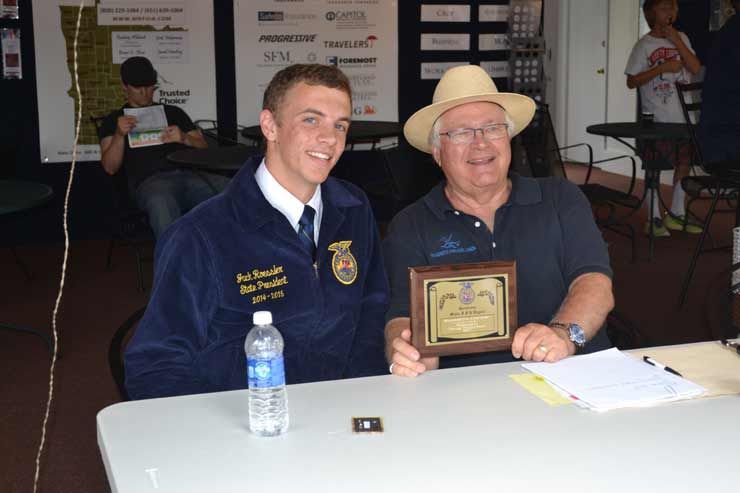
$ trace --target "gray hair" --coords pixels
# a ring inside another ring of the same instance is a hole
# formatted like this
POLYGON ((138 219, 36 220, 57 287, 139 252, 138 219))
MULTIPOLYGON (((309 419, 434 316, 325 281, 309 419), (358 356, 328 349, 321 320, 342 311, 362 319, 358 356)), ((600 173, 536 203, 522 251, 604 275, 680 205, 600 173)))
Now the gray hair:
MULTIPOLYGON (((442 114, 435 120, 432 129, 429 135, 429 142, 432 147, 439 148, 440 146, 440 136, 441 122, 442 114)), ((513 121, 505 110, 501 107, 504 113, 504 117, 507 128, 507 132, 510 138, 514 130, 514 125, 513 121)))

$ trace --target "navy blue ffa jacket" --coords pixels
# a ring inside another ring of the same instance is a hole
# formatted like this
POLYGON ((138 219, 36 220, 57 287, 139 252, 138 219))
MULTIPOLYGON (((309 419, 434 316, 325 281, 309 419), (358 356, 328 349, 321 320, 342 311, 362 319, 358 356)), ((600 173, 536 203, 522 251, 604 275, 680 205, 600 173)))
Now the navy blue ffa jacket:
POLYGON ((130 397, 136 399, 247 388, 246 360, 243 345, 255 311, 269 310, 285 341, 284 358, 288 384, 381 374, 387 371, 383 351, 384 317, 389 297, 375 221, 365 195, 351 184, 330 177, 322 186, 323 215, 319 235, 316 266, 286 218, 266 201, 253 176, 262 158, 248 160, 223 193, 201 204, 170 227, 158 242, 155 257, 155 277, 149 305, 125 354, 126 384, 130 397))

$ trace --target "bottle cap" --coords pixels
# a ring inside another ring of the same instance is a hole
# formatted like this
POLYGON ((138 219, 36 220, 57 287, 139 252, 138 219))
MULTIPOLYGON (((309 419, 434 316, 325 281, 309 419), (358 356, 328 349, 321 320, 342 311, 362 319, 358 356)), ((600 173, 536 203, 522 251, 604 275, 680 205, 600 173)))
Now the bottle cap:
POLYGON ((270 311, 258 311, 253 313, 253 325, 268 325, 272 324, 272 315, 270 311))

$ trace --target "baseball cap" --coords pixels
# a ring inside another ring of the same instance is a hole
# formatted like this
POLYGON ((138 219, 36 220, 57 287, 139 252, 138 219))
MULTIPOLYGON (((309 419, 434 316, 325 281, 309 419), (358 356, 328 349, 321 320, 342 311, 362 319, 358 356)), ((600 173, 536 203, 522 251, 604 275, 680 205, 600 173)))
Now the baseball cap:
POLYGON ((136 87, 143 87, 156 85, 157 81, 157 73, 148 59, 144 57, 130 57, 121 65, 120 70, 121 79, 124 84, 136 87))

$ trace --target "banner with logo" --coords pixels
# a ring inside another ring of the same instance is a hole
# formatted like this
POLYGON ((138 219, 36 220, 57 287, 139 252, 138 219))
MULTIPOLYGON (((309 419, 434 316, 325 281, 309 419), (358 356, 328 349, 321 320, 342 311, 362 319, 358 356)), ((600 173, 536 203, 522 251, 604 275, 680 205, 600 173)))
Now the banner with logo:
MULTIPOLYGON (((145 56, 150 59, 158 73, 158 89, 154 95, 155 103, 176 105, 185 110, 192 119, 216 119, 216 105, 213 18, 213 2, 199 0, 86 0, 82 16, 78 41, 78 76, 81 93, 82 113, 78 161, 99 161, 99 145, 95 127, 90 118, 104 116, 125 103, 120 80, 120 64, 131 56, 145 56)), ((71 162, 77 115, 78 102, 74 81, 73 47, 80 0, 33 0, 33 11, 41 161, 46 162, 71 162)))
POLYGON ((398 121, 397 0, 235 0, 235 39, 238 124, 249 126, 257 124, 265 88, 276 72, 289 65, 297 63, 319 63, 336 65, 350 78, 353 92, 353 119, 373 121, 398 121))

